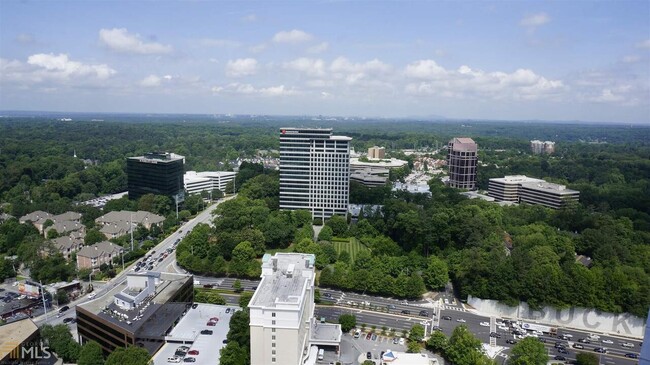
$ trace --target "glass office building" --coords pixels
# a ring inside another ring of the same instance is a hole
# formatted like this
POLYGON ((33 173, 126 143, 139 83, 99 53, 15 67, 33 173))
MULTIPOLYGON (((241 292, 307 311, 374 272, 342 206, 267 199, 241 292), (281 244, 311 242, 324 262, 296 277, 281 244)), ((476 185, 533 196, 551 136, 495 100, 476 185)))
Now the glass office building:
POLYGON ((178 198, 180 203, 183 199, 184 183, 184 156, 177 155, 172 153, 161 153, 156 152, 143 155, 145 156, 129 157, 127 160, 128 194, 130 199, 137 199, 146 194, 166 195, 174 199, 178 198))

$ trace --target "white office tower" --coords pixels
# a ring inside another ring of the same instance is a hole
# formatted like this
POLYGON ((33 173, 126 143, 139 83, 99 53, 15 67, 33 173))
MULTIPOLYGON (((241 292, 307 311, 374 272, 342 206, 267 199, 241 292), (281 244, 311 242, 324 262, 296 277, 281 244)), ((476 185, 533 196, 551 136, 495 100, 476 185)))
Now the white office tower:
POLYGON ((295 210, 305 209, 311 212, 313 218, 328 218, 334 215, 346 215, 349 203, 350 137, 332 135, 332 129, 298 128, 282 128, 280 136, 280 209, 295 210))
POLYGON ((261 281, 249 303, 250 319, 251 365, 303 365, 303 359, 308 356, 310 343, 310 332, 314 310, 314 289, 315 273, 314 269, 315 255, 298 253, 277 253, 273 256, 265 255, 263 259, 261 281))

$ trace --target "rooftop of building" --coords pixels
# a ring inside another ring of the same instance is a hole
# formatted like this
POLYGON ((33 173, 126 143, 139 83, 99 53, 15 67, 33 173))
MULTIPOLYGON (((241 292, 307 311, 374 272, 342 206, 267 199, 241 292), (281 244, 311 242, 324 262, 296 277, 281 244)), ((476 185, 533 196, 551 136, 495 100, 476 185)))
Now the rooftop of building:
POLYGON ((272 256, 268 254, 264 255, 263 259, 261 281, 250 302, 249 307, 271 307, 280 308, 284 306, 293 306, 300 305, 304 300, 306 291, 308 287, 314 281, 314 270, 315 256, 312 254, 296 253, 277 253, 272 256))
POLYGON ((60 250, 70 249, 74 246, 79 245, 83 245, 84 241, 82 237, 74 236, 62 236, 64 237, 59 237, 53 240, 52 241, 55 247, 60 250))
POLYGON ((429 358, 428 355, 421 353, 409 353, 393 351, 389 349, 385 351, 385 352, 381 360, 392 365, 431 365, 438 364, 437 360, 433 358, 429 358))
POLYGON ((38 327, 31 319, 27 318, 25 319, 10 323, 0 326, 0 359, 2 359, 9 354, 12 350, 31 337, 38 331, 38 327))
POLYGON ((188 355, 197 359, 197 363, 201 363, 210 361, 218 364, 221 348, 225 347, 223 341, 226 337, 229 330, 229 322, 235 310, 226 312, 227 308, 240 310, 240 307, 198 303, 197 308, 189 309, 174 328, 170 332, 166 337, 168 343, 161 348, 154 356, 152 360, 154 365, 167 364, 167 359, 173 356, 181 341, 185 343, 191 350, 198 350, 200 355, 188 355), (206 326, 209 321, 213 316, 219 319, 215 326, 206 326), (212 335, 201 335, 200 331, 207 329, 214 331, 212 335))
POLYGON ((455 137, 450 142, 453 146, 453 151, 466 152, 476 152, 478 147, 474 140, 470 138, 464 137, 455 137))
POLYGON ((38 210, 23 216, 19 218, 20 223, 21 222, 30 221, 35 223, 41 221, 45 222, 44 221, 48 219, 52 219, 53 216, 50 213, 38 210))
POLYGON ((77 256, 81 256, 85 257, 94 258, 107 254, 111 254, 119 252, 123 250, 123 247, 108 241, 104 241, 88 246, 84 247, 77 252, 77 256))
POLYGON ((524 175, 511 175, 501 178, 492 178, 488 180, 491 181, 502 183, 511 184, 519 183, 540 182, 544 182, 544 180, 535 178, 528 177, 524 175))
POLYGON ((52 219, 54 222, 63 221, 78 221, 82 218, 82 214, 77 212, 68 211, 68 212, 53 216, 52 219))
POLYGON ((569 189, 564 185, 542 181, 540 182, 534 182, 522 183, 521 186, 527 189, 539 191, 544 192, 552 192, 556 194, 565 195, 579 194, 579 191, 569 189))
MULTIPOLYGON (((141 303, 139 307, 129 310, 123 309, 114 303, 114 297, 128 288, 126 280, 115 286, 106 294, 77 306, 131 332, 139 331, 155 336, 162 336, 168 327, 169 323, 186 310, 188 303, 168 302, 188 280, 193 280, 191 275, 152 272, 153 275, 159 275, 161 281, 156 287, 154 295, 141 303)), ((141 276, 150 275, 146 271, 141 276)))
POLYGON ((63 221, 59 220, 52 225, 44 229, 46 233, 53 229, 59 233, 63 233, 67 232, 83 230, 85 227, 80 223, 76 221, 63 220, 63 221))
POLYGON ((103 224, 117 222, 131 222, 135 224, 157 224, 163 222, 165 218, 159 215, 145 211, 127 211, 124 210, 120 211, 112 211, 97 218, 95 221, 103 224))
POLYGON ((181 155, 176 154, 167 152, 150 152, 152 153, 147 153, 142 156, 127 157, 131 160, 137 160, 141 162, 150 163, 166 163, 185 159, 185 157, 181 155))
POLYGON ((359 161, 359 158, 350 158, 350 168, 356 168, 360 167, 365 168, 365 167, 376 168, 398 168, 403 166, 407 164, 407 161, 401 160, 395 158, 385 159, 369 159, 369 162, 359 161))

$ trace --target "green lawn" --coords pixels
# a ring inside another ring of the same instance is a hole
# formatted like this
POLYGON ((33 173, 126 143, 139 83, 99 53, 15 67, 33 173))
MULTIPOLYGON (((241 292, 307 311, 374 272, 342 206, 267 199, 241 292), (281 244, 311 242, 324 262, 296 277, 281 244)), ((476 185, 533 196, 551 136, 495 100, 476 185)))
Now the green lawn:
POLYGON ((351 237, 348 242, 341 242, 333 241, 332 243, 336 250, 339 255, 342 250, 348 251, 351 257, 351 260, 354 261, 357 255, 360 251, 367 251, 369 249, 355 239, 357 238, 351 237))

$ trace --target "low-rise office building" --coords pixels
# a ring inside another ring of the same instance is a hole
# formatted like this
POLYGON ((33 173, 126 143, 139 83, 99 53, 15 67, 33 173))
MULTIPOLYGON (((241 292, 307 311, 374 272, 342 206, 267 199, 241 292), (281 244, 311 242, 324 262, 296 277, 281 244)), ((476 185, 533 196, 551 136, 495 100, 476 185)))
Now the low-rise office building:
POLYGON ((386 185, 388 181, 389 170, 384 168, 366 168, 362 169, 358 169, 351 172, 350 177, 350 181, 354 181, 368 187, 377 187, 386 185))
POLYGON ((48 359, 52 356, 45 346, 37 341, 39 330, 35 323, 31 319, 27 318, 22 320, 6 324, 0 327, 0 364, 25 364, 34 363, 41 358, 47 357, 48 359))
POLYGON ((521 185, 525 183, 537 183, 544 182, 544 180, 528 177, 524 175, 514 175, 512 176, 506 176, 502 178, 495 178, 489 179, 488 191, 488 195, 498 201, 515 202, 519 202, 521 185))
POLYGON ((314 319, 314 302, 315 258, 314 254, 290 253, 277 253, 273 256, 267 254, 263 258, 261 281, 249 303, 250 319, 251 365, 302 365, 310 355, 310 347, 315 345, 335 347, 337 350, 341 340, 341 330, 340 325, 320 323, 314 319))
POLYGON ((124 249, 120 246, 108 241, 103 241, 92 245, 84 247, 77 252, 77 269, 92 269, 100 267, 103 264, 110 264, 114 258, 119 257, 119 255, 123 253, 124 249))
POLYGON ((574 203, 579 201, 579 191, 569 189, 564 185, 545 182, 531 182, 521 184, 520 198, 520 202, 541 205, 554 209, 559 209, 569 204, 574 203))
POLYGON ((193 279, 191 275, 151 272, 128 274, 126 285, 118 285, 109 292, 86 303, 76 306, 76 312, 79 341, 81 345, 89 341, 96 341, 107 355, 118 347, 137 346, 145 348, 150 354, 154 354, 165 343, 165 337, 185 313, 190 309, 193 298, 193 279))
POLYGON ((187 171, 184 176, 184 183, 185 191, 189 194, 195 194, 204 191, 211 192, 214 190, 219 190, 225 193, 227 184, 235 180, 236 173, 228 171, 203 171, 205 172, 187 171))

